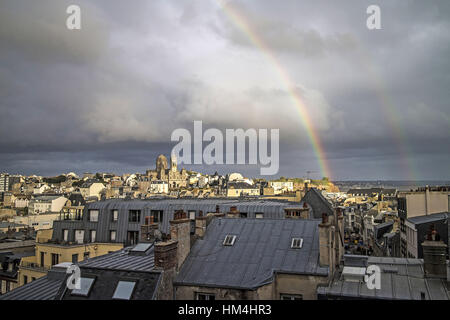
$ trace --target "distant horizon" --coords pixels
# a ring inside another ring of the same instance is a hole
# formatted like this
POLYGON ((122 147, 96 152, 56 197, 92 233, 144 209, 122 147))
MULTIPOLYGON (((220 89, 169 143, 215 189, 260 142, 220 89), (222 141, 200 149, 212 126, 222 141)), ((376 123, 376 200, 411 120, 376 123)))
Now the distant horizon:
MULTIPOLYGON (((83 172, 70 170, 66 172, 62 172, 54 174, 48 174, 44 175, 36 173, 27 174, 14 172, 0 171, 0 173, 6 173, 10 175, 15 175, 30 176, 34 175, 46 178, 55 177, 62 175, 66 175, 71 172, 74 173, 81 178, 85 173, 94 174, 100 173, 101 174, 113 174, 117 175, 132 174, 145 174, 145 170, 143 172, 127 172, 119 173, 112 171, 85 171, 83 172)), ((424 179, 416 180, 394 179, 329 179, 329 181, 334 183, 337 182, 403 182, 407 183, 430 182, 439 182, 450 183, 450 178, 448 179, 424 179)), ((288 179, 299 179, 322 180, 323 178, 310 177, 310 178, 298 176, 290 176, 286 175, 274 176, 263 176, 259 177, 255 176, 248 176, 238 171, 231 171, 226 173, 222 173, 218 172, 219 175, 224 176, 228 174, 237 173, 241 173, 244 177, 254 179, 258 179, 275 180, 284 177, 288 179)), ((215 173, 205 173, 199 170, 195 170, 185 169, 188 171, 193 171, 208 175, 212 175, 215 173)), ((147 170, 151 170, 154 168, 148 168, 147 170)))

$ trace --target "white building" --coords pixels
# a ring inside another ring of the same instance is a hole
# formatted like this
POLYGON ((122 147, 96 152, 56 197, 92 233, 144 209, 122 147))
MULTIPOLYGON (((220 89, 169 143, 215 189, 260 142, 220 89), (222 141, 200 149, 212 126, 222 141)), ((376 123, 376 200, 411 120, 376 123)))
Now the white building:
POLYGON ((150 183, 149 190, 151 193, 164 194, 162 193, 167 194, 168 192, 168 183, 164 181, 159 180, 155 180, 150 183))
POLYGON ((55 213, 59 213, 62 209, 68 199, 66 197, 57 195, 53 195, 49 196, 37 196, 29 202, 29 214, 34 214, 51 213, 49 212, 55 213))
POLYGON ((105 189, 105 185, 103 183, 99 182, 84 182, 80 187, 80 192, 81 194, 85 199, 91 197, 96 197, 100 200, 100 193, 105 189))
POLYGON ((293 192, 294 188, 293 187, 293 182, 291 181, 270 181, 268 185, 274 189, 274 194, 279 194, 287 192, 293 192))
POLYGON ((1 174, 0 175, 0 192, 5 192, 9 190, 9 174, 7 173, 3 173, 1 174))

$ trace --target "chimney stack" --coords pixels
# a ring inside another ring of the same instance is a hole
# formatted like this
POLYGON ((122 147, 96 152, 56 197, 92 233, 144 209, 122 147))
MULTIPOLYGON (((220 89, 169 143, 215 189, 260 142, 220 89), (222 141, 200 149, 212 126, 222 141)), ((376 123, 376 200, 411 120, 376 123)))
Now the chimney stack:
POLYGON ((155 233, 156 230, 158 230, 158 225, 157 223, 153 223, 152 218, 150 224, 146 225, 141 225, 141 237, 140 242, 154 242, 156 238, 155 233))
POLYGON ((230 206, 230 210, 227 214, 227 217, 230 218, 239 218, 240 216, 240 212, 238 211, 236 206, 232 206, 231 208, 230 206))
POLYGON ((170 241, 160 242, 156 243, 154 249, 154 259, 155 267, 165 270, 175 269, 177 266, 177 241, 169 240, 170 241))
POLYGON ((319 225, 319 266, 330 266, 330 274, 333 274, 334 270, 334 258, 335 254, 334 249, 334 226, 332 226, 328 219, 328 215, 325 213, 322 214, 322 221, 319 225))
POLYGON ((447 279, 447 260, 446 262, 447 245, 443 241, 439 241, 425 240, 422 244, 424 259, 424 268, 425 276, 431 278, 436 278, 447 279))
POLYGON ((170 220, 170 231, 171 239, 178 242, 177 249, 177 271, 180 268, 190 251, 190 239, 191 221, 187 218, 187 214, 182 210, 177 210, 174 215, 174 220, 170 220))

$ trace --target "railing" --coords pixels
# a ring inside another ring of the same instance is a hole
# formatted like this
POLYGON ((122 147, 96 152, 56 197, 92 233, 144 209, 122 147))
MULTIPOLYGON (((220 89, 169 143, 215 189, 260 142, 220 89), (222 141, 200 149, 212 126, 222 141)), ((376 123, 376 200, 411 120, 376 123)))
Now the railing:
POLYGON ((22 261, 20 265, 21 268, 24 268, 33 270, 43 272, 49 272, 47 271, 51 269, 50 268, 43 266, 41 266, 36 263, 32 262, 28 262, 22 261))

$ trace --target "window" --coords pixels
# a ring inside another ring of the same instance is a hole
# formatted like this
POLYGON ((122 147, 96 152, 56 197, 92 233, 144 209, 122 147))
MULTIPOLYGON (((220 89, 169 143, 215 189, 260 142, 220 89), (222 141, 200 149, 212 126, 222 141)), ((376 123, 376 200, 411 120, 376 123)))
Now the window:
POLYGON ((95 242, 96 240, 96 230, 91 230, 90 233, 90 238, 91 242, 95 242))
POLYGON ((81 277, 81 283, 80 289, 73 289, 71 293, 73 295, 83 296, 87 297, 88 296, 93 284, 95 279, 93 278, 89 278, 81 277))
POLYGON ((129 222, 140 222, 140 212, 141 214, 140 210, 130 210, 129 213, 129 222))
POLYGON ((240 218, 247 218, 247 213, 245 212, 241 212, 240 214, 240 218))
POLYGON ((78 264, 78 254, 73 254, 72 257, 72 263, 76 264, 77 262, 78 264))
POLYGON ((75 242, 79 243, 77 244, 82 244, 84 241, 84 230, 75 230, 75 242))
POLYGON ((110 240, 112 241, 116 241, 116 231, 110 231, 110 240))
POLYGON ((299 249, 302 248, 303 240, 302 238, 292 238, 291 244, 291 248, 295 249, 299 249))
POLYGON ((127 234, 127 244, 130 245, 134 245, 138 243, 139 237, 139 232, 137 231, 128 231, 127 234))
POLYGON ((84 252, 83 257, 84 255, 84 260, 85 260, 89 259, 90 255, 90 252, 88 251, 86 252, 84 252))
POLYGON ((51 255, 52 262, 51 264, 52 266, 55 265, 59 264, 59 254, 53 253, 51 255))
POLYGON ((64 241, 68 241, 68 235, 69 231, 68 229, 64 229, 63 232, 63 237, 64 241))
POLYGON ((32 281, 35 281, 37 279, 34 277, 32 277, 32 281))
POLYGON ((262 213, 255 213, 255 217, 259 219, 264 217, 264 214, 262 213))
POLYGON ((98 222, 98 218, 99 212, 98 210, 89 210, 89 221, 94 222, 98 222))
POLYGON ((188 211, 190 220, 195 220, 196 215, 196 211, 188 211))
POLYGON ((283 300, 303 300, 303 296, 301 295, 294 295, 284 294, 280 294, 280 299, 283 300))
POLYGON ((27 284, 28 282, 28 277, 25 275, 23 276, 24 284, 27 284))
POLYGON ((133 248, 129 251, 134 252, 145 252, 154 244, 150 243, 139 243, 141 244, 138 244, 133 248))
POLYGON ((224 240, 223 245, 226 246, 233 246, 235 241, 236 237, 235 235, 227 235, 224 240))
POLYGON ((132 281, 119 281, 112 298, 115 299, 130 300, 135 286, 136 282, 132 281))
POLYGON ((150 216, 153 217, 153 222, 155 223, 162 222, 163 211, 161 210, 151 210, 151 212, 150 216))
POLYGON ((40 266, 43 267, 44 267, 45 263, 44 264, 45 260, 45 254, 44 252, 40 252, 40 266))
POLYGON ((214 294, 202 293, 196 293, 196 300, 215 300, 215 296, 214 294))
POLYGON ((117 222, 118 220, 118 211, 119 210, 116 209, 112 210, 111 215, 111 222, 117 222))

